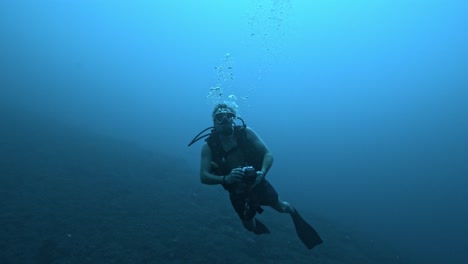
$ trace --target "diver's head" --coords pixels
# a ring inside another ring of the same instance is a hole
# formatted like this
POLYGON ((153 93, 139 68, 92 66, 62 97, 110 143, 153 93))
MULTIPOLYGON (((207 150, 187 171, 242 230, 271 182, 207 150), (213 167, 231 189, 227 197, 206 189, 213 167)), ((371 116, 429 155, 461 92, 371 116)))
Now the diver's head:
POLYGON ((221 103, 216 105, 213 111, 212 116, 215 129, 217 131, 225 135, 228 135, 232 133, 234 128, 235 123, 236 113, 235 109, 231 107, 224 103, 221 103))

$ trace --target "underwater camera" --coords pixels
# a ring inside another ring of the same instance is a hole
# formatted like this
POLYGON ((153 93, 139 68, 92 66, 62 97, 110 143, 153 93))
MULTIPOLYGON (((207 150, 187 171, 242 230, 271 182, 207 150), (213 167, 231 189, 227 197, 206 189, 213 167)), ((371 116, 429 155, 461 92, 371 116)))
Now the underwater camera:
POLYGON ((252 184, 255 183, 257 174, 255 168, 251 166, 246 166, 241 168, 244 174, 243 181, 248 184, 252 184))

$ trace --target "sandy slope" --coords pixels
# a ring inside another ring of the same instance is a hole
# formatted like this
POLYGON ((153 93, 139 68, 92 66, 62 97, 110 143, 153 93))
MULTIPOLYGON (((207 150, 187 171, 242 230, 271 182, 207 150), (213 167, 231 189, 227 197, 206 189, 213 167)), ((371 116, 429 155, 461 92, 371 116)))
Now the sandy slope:
POLYGON ((410 261, 376 240, 344 231, 330 222, 303 210, 303 216, 310 220, 325 240, 324 244, 310 251, 305 248, 296 236, 290 216, 278 214, 267 208, 260 217, 273 233, 268 235, 256 236, 244 230, 231 207, 227 194, 218 186, 206 186, 199 183, 196 170, 187 168, 182 160, 175 157, 168 157, 115 140, 82 132, 66 126, 2 111, 3 128, 0 135, 0 227, 0 263, 240 263, 406 263, 410 261))

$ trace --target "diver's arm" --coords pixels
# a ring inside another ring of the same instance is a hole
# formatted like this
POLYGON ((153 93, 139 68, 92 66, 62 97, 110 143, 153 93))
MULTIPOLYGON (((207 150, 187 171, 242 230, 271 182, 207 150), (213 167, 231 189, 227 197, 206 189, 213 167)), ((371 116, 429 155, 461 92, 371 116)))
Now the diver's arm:
POLYGON ((268 172, 271 167, 273 163, 273 156, 271 152, 266 152, 268 153, 265 153, 264 157, 261 171, 263 175, 263 177, 265 177, 267 172, 268 172))
POLYGON ((201 158, 200 175, 200 179, 203 184, 213 185, 218 184, 231 184, 242 181, 244 173, 241 168, 236 168, 232 169, 230 173, 226 175, 221 176, 210 173, 212 164, 211 159, 212 161, 212 154, 209 146, 205 143, 202 149, 201 158))
POLYGON ((200 179, 203 184, 213 185, 218 184, 222 184, 224 179, 220 176, 210 173, 211 167, 212 154, 210 149, 207 143, 206 142, 202 148, 201 154, 200 175, 200 179))
POLYGON ((261 138, 255 132, 255 131, 250 128, 246 128, 246 132, 247 138, 253 144, 255 148, 260 154, 261 155, 263 155, 263 161, 261 170, 262 174, 260 177, 264 178, 273 164, 274 159, 273 155, 261 138))

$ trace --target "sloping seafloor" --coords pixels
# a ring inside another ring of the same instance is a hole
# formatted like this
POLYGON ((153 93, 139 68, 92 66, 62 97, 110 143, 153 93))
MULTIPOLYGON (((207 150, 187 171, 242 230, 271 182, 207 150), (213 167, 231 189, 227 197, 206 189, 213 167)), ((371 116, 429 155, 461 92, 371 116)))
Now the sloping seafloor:
POLYGON ((329 221, 307 211, 301 210, 303 216, 311 221, 326 242, 312 250, 307 250, 296 236, 291 219, 288 215, 279 215, 268 208, 259 217, 273 231, 270 235, 256 236, 244 230, 230 205, 227 193, 218 186, 205 186, 200 183, 196 169, 188 167, 182 158, 170 157, 123 142, 87 133, 48 121, 28 118, 6 111, 1 111, 2 127, 0 135, 0 263, 32 263, 36 264, 57 263, 292 263, 325 263, 330 264, 353 263, 412 263, 401 250, 387 245, 379 240, 343 230, 329 221))

